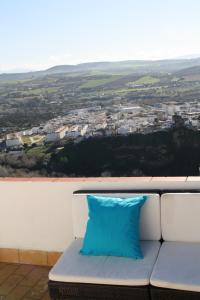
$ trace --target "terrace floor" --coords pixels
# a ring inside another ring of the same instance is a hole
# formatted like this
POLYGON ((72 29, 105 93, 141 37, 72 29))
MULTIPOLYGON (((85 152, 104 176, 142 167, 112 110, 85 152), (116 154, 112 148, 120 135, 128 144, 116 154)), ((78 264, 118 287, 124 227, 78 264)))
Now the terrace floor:
POLYGON ((48 294, 48 288, 47 284, 48 280, 48 273, 50 269, 49 267, 36 266, 32 265, 18 264, 0 263, 0 300, 49 300, 50 298, 48 294))

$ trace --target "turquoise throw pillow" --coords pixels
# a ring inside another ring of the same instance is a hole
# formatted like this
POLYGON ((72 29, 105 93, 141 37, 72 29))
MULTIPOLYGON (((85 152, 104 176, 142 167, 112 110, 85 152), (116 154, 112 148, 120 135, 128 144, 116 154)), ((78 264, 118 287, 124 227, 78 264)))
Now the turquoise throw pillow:
POLYGON ((83 255, 87 255, 118 256, 134 258, 135 259, 139 259, 143 258, 140 246, 140 232, 139 228, 140 218, 140 211, 148 196, 139 196, 131 198, 118 198, 98 196, 88 195, 87 198, 89 213, 89 218, 82 248, 79 252, 83 255))

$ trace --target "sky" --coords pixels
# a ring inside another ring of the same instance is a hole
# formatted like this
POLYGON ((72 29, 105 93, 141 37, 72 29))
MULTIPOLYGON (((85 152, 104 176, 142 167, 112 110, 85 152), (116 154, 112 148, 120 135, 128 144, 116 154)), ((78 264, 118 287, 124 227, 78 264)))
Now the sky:
POLYGON ((89 0, 0 0, 0 72, 46 69, 51 66, 63 64, 74 64, 97 61, 113 61, 139 59, 164 59, 180 57, 193 54, 200 54, 200 0, 89 0))

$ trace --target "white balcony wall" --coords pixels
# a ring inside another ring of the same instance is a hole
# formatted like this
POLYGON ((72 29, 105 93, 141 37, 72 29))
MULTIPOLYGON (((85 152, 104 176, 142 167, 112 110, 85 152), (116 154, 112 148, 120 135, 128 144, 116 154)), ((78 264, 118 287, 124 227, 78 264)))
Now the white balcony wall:
POLYGON ((16 180, 0 180, 0 248, 13 248, 39 250, 54 251, 61 251, 65 249, 73 239, 72 210, 73 192, 79 190, 124 190, 165 188, 188 189, 194 188, 195 189, 200 187, 200 181, 196 181, 178 180, 171 179, 164 181, 158 179, 152 180, 152 178, 136 179, 103 178, 103 180, 99 178, 90 180, 69 180, 64 181, 60 180, 53 181, 37 180, 30 181, 16 180))

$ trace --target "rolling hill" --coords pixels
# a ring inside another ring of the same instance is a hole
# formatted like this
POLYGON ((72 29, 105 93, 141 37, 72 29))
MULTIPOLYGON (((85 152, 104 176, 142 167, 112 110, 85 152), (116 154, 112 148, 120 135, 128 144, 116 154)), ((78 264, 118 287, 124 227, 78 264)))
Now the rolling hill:
POLYGON ((84 63, 76 65, 63 65, 55 66, 43 71, 41 71, 22 73, 0 74, 0 81, 16 81, 32 79, 37 78, 48 75, 61 74, 75 74, 91 72, 100 72, 106 74, 114 74, 119 75, 123 73, 130 74, 146 74, 154 72, 163 73, 171 73, 180 71, 189 68, 200 67, 200 58, 193 59, 183 59, 161 60, 154 61, 148 60, 135 60, 115 62, 100 62, 84 63))
POLYGON ((193 67, 187 68, 180 71, 176 72, 176 76, 179 77, 183 78, 188 81, 193 81, 198 80, 199 82, 200 78, 200 66, 195 66, 193 67))

